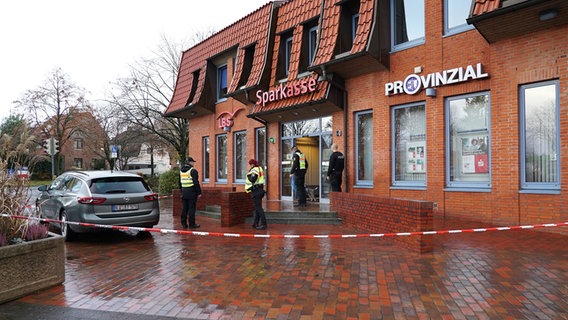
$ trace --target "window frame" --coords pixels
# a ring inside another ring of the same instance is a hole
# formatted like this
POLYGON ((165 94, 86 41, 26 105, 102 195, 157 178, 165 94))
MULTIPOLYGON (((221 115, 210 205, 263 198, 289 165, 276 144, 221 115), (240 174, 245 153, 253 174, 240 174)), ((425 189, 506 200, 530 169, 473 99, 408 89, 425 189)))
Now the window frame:
POLYGON ((317 48, 317 44, 318 30, 319 26, 317 24, 316 26, 310 27, 308 31, 308 66, 312 66, 315 59, 317 48))
POLYGON ((221 183, 227 183, 228 179, 228 139, 227 134, 223 133, 224 134, 220 134, 216 135, 216 164, 215 169, 216 167, 215 174, 216 182, 221 183), (221 159, 220 153, 220 145, 219 140, 222 138, 226 139, 225 140, 225 155, 224 159, 221 159), (224 166, 227 171, 227 172, 225 177, 220 177, 219 173, 221 168, 220 164, 224 162, 224 166))
POLYGON ((267 146, 266 131, 266 127, 255 128, 255 159, 260 162, 263 166, 264 167, 266 167, 267 153, 266 154, 267 146), (261 131, 263 136, 261 137, 261 131))
POLYGON ((469 93, 455 96, 447 97, 444 102, 446 115, 445 120, 445 175, 445 191, 456 191, 479 192, 490 192, 492 187, 492 163, 491 146, 492 142, 491 127, 491 96, 490 91, 480 91, 482 92, 469 93), (452 168, 451 163, 453 155, 452 153, 452 142, 450 129, 451 115, 450 105, 452 101, 465 99, 485 95, 487 96, 487 113, 486 118, 487 124, 485 129, 473 130, 464 131, 465 136, 478 135, 487 135, 487 156, 488 170, 487 174, 488 178, 487 181, 460 181, 452 180, 452 168))
POLYGON ((237 131, 233 132, 233 180, 235 184, 244 184, 246 176, 247 170, 246 146, 247 134, 247 130, 237 131), (242 171, 237 170, 238 166, 238 156, 241 152, 242 161, 241 166, 242 171), (243 145, 241 145, 241 149, 238 149, 239 145, 237 140, 242 139, 243 145), (241 173, 243 177, 238 177, 239 173, 241 173))
MULTIPOLYGON (((373 110, 357 111, 354 116, 355 121, 354 125, 355 125, 355 172, 355 187, 372 188, 374 183, 373 179, 374 171, 374 156, 373 152, 374 148, 372 145, 370 149, 371 163, 371 179, 359 179, 359 173, 360 169, 359 162, 360 155, 359 144, 359 118, 362 116, 371 115, 370 121, 371 125, 370 132, 373 133, 373 110)), ((373 144, 373 137, 370 137, 371 145, 373 144)), ((370 145, 365 143, 362 145, 370 145)))
MULTIPOLYGON (((473 30, 474 26, 468 24, 466 20, 469 14, 469 10, 464 20, 464 23, 453 27, 449 27, 448 25, 450 18, 449 3, 454 3, 458 0, 444 0, 444 36, 448 36, 461 33, 466 31, 473 30)), ((469 0, 463 0, 467 2, 472 2, 469 0)))
POLYGON ((228 90, 228 68, 227 64, 224 64, 217 67, 217 81, 216 94, 217 102, 219 102, 227 100, 226 93, 227 92, 223 93, 223 90, 228 90), (223 87, 223 77, 225 82, 225 87, 223 87))
POLYGON ((357 32, 358 27, 358 23, 360 15, 359 13, 356 13, 351 16, 351 46, 353 46, 354 42, 357 32))
POLYGON ((545 81, 522 85, 519 88, 519 119, 520 123, 519 127, 520 135, 520 192, 525 193, 542 193, 559 194, 561 190, 561 159, 560 154, 561 150, 560 135, 560 86, 558 80, 551 80, 549 81, 545 81), (555 92, 555 118, 556 134, 555 138, 556 156, 556 162, 555 166, 556 174, 556 182, 527 182, 526 179, 526 134, 526 112, 527 104, 524 92, 528 89, 549 86, 554 86, 555 92))
POLYGON ((422 36, 415 39, 404 41, 406 42, 396 43, 397 26, 396 15, 396 5, 395 7, 397 1, 405 1, 403 0, 391 0, 390 5, 391 3, 391 17, 390 21, 391 25, 391 49, 393 52, 402 50, 417 46, 425 43, 425 33, 426 35, 425 26, 426 22, 425 11, 426 6, 425 5, 425 0, 421 0, 424 8, 423 13, 424 14, 423 19, 424 22, 422 28, 422 36))
POLYGON ((427 160, 427 142, 426 111, 426 103, 423 101, 391 107, 391 143, 392 147, 391 156, 391 172, 392 178, 391 187, 396 188, 425 189, 427 185, 427 175, 428 171, 427 160), (416 108, 417 107, 422 107, 424 111, 424 139, 423 150, 424 156, 423 158, 425 170, 423 180, 397 180, 397 155, 399 150, 396 149, 397 145, 397 139, 396 134, 397 130, 396 121, 396 114, 397 110, 412 108, 416 108))
POLYGON ((209 168, 210 156, 210 140, 209 136, 206 136, 202 137, 202 149, 203 147, 202 153, 203 163, 202 167, 203 177, 203 182, 209 182, 210 180, 210 172, 209 168))

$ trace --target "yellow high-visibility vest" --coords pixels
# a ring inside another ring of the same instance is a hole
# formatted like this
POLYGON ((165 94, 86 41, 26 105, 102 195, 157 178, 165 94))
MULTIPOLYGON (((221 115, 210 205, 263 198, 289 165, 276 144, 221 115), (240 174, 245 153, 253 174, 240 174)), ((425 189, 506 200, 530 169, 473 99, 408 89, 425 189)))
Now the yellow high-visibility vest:
POLYGON ((194 168, 193 167, 189 170, 185 172, 180 171, 180 180, 181 186, 182 188, 186 188, 193 187, 194 185, 193 178, 192 180, 191 172, 194 168))
POLYGON ((254 166, 256 167, 251 168, 249 172, 246 177, 245 186, 245 192, 250 193, 252 190, 252 186, 255 185, 264 185, 265 181, 263 168, 259 166, 254 166), (248 174, 253 173, 257 175, 257 180, 253 183, 249 180, 248 175, 248 174))

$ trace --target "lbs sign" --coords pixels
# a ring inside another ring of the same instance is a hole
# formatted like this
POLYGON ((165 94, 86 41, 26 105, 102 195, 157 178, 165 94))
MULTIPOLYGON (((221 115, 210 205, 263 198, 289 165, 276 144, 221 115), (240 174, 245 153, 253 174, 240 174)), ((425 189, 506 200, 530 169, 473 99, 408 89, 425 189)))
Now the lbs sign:
POLYGON ((411 95, 418 93, 421 89, 463 82, 471 80, 485 78, 489 77, 489 74, 483 72, 482 63, 478 63, 475 65, 469 65, 465 67, 456 68, 420 76, 416 74, 411 74, 406 77, 404 81, 397 81, 385 84, 385 95, 387 96, 405 93, 411 95))

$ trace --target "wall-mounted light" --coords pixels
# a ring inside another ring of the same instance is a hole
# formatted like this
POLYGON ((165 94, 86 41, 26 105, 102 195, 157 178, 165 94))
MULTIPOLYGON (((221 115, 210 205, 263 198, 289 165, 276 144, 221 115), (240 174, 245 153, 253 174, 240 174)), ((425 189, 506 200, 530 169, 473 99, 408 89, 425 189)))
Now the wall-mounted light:
POLYGON ((341 136, 342 135, 342 131, 340 130, 336 130, 336 136, 341 136))
POLYGON ((231 127, 229 126, 224 126, 223 129, 224 132, 230 132, 231 131, 231 127))
POLYGON ((554 8, 550 8, 542 11, 539 13, 539 20, 541 21, 545 21, 550 20, 556 18, 558 14, 558 10, 554 8))
POLYGON ((192 116, 194 116, 198 113, 195 111, 191 111, 190 114, 192 116))
POLYGON ((437 92, 436 88, 426 88, 426 96, 431 97, 436 97, 437 93, 437 92))
POLYGON ((315 108, 310 109, 313 110, 311 111, 315 113, 319 111, 315 108))
POLYGON ((299 114, 299 113, 295 111, 294 110, 293 115, 298 116, 299 114))

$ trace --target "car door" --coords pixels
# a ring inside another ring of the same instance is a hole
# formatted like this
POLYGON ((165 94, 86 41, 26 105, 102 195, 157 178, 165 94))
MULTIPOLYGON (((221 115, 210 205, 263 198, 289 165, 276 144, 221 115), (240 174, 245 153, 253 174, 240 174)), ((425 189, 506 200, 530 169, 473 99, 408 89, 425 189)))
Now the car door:
POLYGON ((66 180, 70 178, 66 176, 62 175, 57 178, 48 186, 46 190, 42 190, 42 191, 37 201, 37 205, 42 216, 49 219, 59 219, 59 213, 61 206, 60 200, 66 180))

